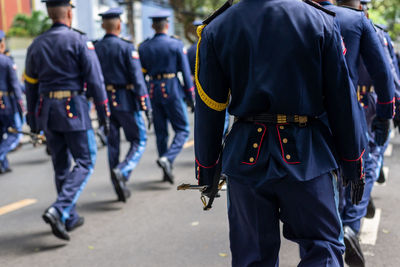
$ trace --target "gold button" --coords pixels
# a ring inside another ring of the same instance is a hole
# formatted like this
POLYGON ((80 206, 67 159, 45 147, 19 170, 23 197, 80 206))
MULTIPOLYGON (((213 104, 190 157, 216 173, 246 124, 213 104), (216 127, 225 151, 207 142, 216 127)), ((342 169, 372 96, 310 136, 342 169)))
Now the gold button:
POLYGON ((109 116, 110 118, 111 113, 109 112, 106 113, 108 118, 109 116))
POLYGON ((253 148, 256 148, 254 149, 258 148, 258 144, 256 143, 255 143, 253 144, 253 148))
POLYGON ((284 126, 282 126, 278 127, 282 130, 284 129, 284 126))
POLYGON ((262 128, 258 128, 257 130, 260 134, 263 130, 262 128))
POLYGON ((200 169, 200 167, 197 167, 197 171, 201 170, 200 169))
POLYGON ((284 144, 287 144, 288 143, 288 139, 286 138, 285 138, 282 140, 284 144))
POLYGON ((67 110, 70 110, 71 107, 68 105, 66 107, 67 110))
POLYGON ((74 114, 70 113, 67 115, 71 118, 74 116, 72 115, 74 114))
POLYGON ((252 156, 249 160, 252 164, 255 160, 252 156))
POLYGON ((114 95, 112 95, 112 99, 116 99, 116 96, 114 95))
POLYGON ((291 156, 290 155, 286 155, 286 159, 289 160, 291 159, 291 156))
POLYGON ((113 102, 113 106, 116 107, 118 104, 115 102, 113 102))
POLYGON ((163 97, 166 98, 169 96, 166 94, 164 94, 163 97))

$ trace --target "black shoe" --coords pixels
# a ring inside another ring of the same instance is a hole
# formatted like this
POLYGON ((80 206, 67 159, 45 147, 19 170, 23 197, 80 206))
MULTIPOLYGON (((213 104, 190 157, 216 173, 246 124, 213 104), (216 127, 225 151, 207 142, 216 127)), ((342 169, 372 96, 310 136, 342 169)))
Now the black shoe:
POLYGON ((383 165, 380 170, 379 176, 377 182, 380 184, 382 184, 386 182, 386 179, 385 174, 383 170, 383 165))
POLYGON ((174 177, 172 173, 172 165, 166 157, 162 157, 157 160, 157 164, 162 168, 164 173, 164 177, 163 180, 168 182, 172 184, 174 184, 174 177))
POLYGON ((0 174, 4 174, 12 172, 12 169, 10 168, 5 168, 7 169, 1 168, 0 169, 0 174))
POLYGON ((118 201, 125 202, 127 201, 127 198, 129 198, 131 194, 130 193, 129 189, 127 189, 125 183, 126 183, 125 179, 119 169, 116 168, 111 171, 111 177, 114 187, 116 193, 118 197, 118 201))
POLYGON ((53 207, 49 207, 42 216, 43 219, 48 225, 49 223, 52 229, 52 233, 57 237, 61 239, 69 241, 71 239, 70 238, 67 232, 64 224, 61 220, 60 215, 57 210, 53 207))
POLYGON ((75 224, 71 226, 67 225, 66 227, 66 231, 69 232, 70 232, 83 225, 84 223, 84 217, 79 217, 75 224))
POLYGON ((351 267, 365 267, 365 261, 358 238, 354 231, 348 226, 344 226, 344 242, 346 247, 345 252, 345 262, 351 267))
POLYGON ((376 210, 372 197, 371 197, 368 204, 367 208, 367 212, 365 216, 365 217, 370 219, 374 217, 375 215, 375 210, 376 210))

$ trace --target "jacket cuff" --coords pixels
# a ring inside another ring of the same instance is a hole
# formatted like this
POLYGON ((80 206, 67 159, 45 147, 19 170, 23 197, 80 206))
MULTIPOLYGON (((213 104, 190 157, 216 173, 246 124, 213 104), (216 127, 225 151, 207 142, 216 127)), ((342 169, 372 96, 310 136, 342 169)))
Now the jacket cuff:
POLYGON ((198 184, 201 186, 208 185, 212 185, 213 183, 214 177, 217 169, 218 161, 213 164, 214 165, 206 166, 202 165, 196 158, 195 168, 196 166, 196 179, 198 180, 198 184))
POLYGON ((364 149, 359 158, 355 159, 346 159, 342 158, 341 163, 341 170, 343 177, 347 180, 355 181, 360 180, 364 178, 364 163, 363 158, 365 153, 364 149))
POLYGON ((388 119, 392 119, 394 115, 395 111, 395 98, 393 98, 392 101, 384 102, 382 102, 378 101, 377 104, 376 111, 377 115, 379 118, 388 119))

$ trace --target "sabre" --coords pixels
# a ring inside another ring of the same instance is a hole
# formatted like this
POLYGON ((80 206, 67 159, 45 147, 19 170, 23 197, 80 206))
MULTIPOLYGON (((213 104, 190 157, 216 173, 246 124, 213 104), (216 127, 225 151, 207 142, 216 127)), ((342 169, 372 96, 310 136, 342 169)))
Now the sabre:
POLYGON ((20 134, 22 134, 31 137, 33 144, 46 144, 46 138, 44 135, 40 134, 35 134, 30 132, 22 131, 16 129, 11 127, 9 127, 8 130, 9 133, 20 134))

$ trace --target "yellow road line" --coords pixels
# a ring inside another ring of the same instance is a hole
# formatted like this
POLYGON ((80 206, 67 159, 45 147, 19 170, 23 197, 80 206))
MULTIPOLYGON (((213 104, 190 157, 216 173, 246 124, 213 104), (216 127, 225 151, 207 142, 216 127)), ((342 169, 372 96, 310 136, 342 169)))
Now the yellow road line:
POLYGON ((25 200, 18 201, 14 203, 1 207, 0 208, 0 216, 14 211, 25 207, 33 204, 37 202, 37 200, 35 199, 23 199, 25 200))
POLYGON ((187 149, 185 148, 189 148, 193 146, 194 146, 194 140, 189 140, 191 141, 186 142, 183 147, 183 148, 187 149))

